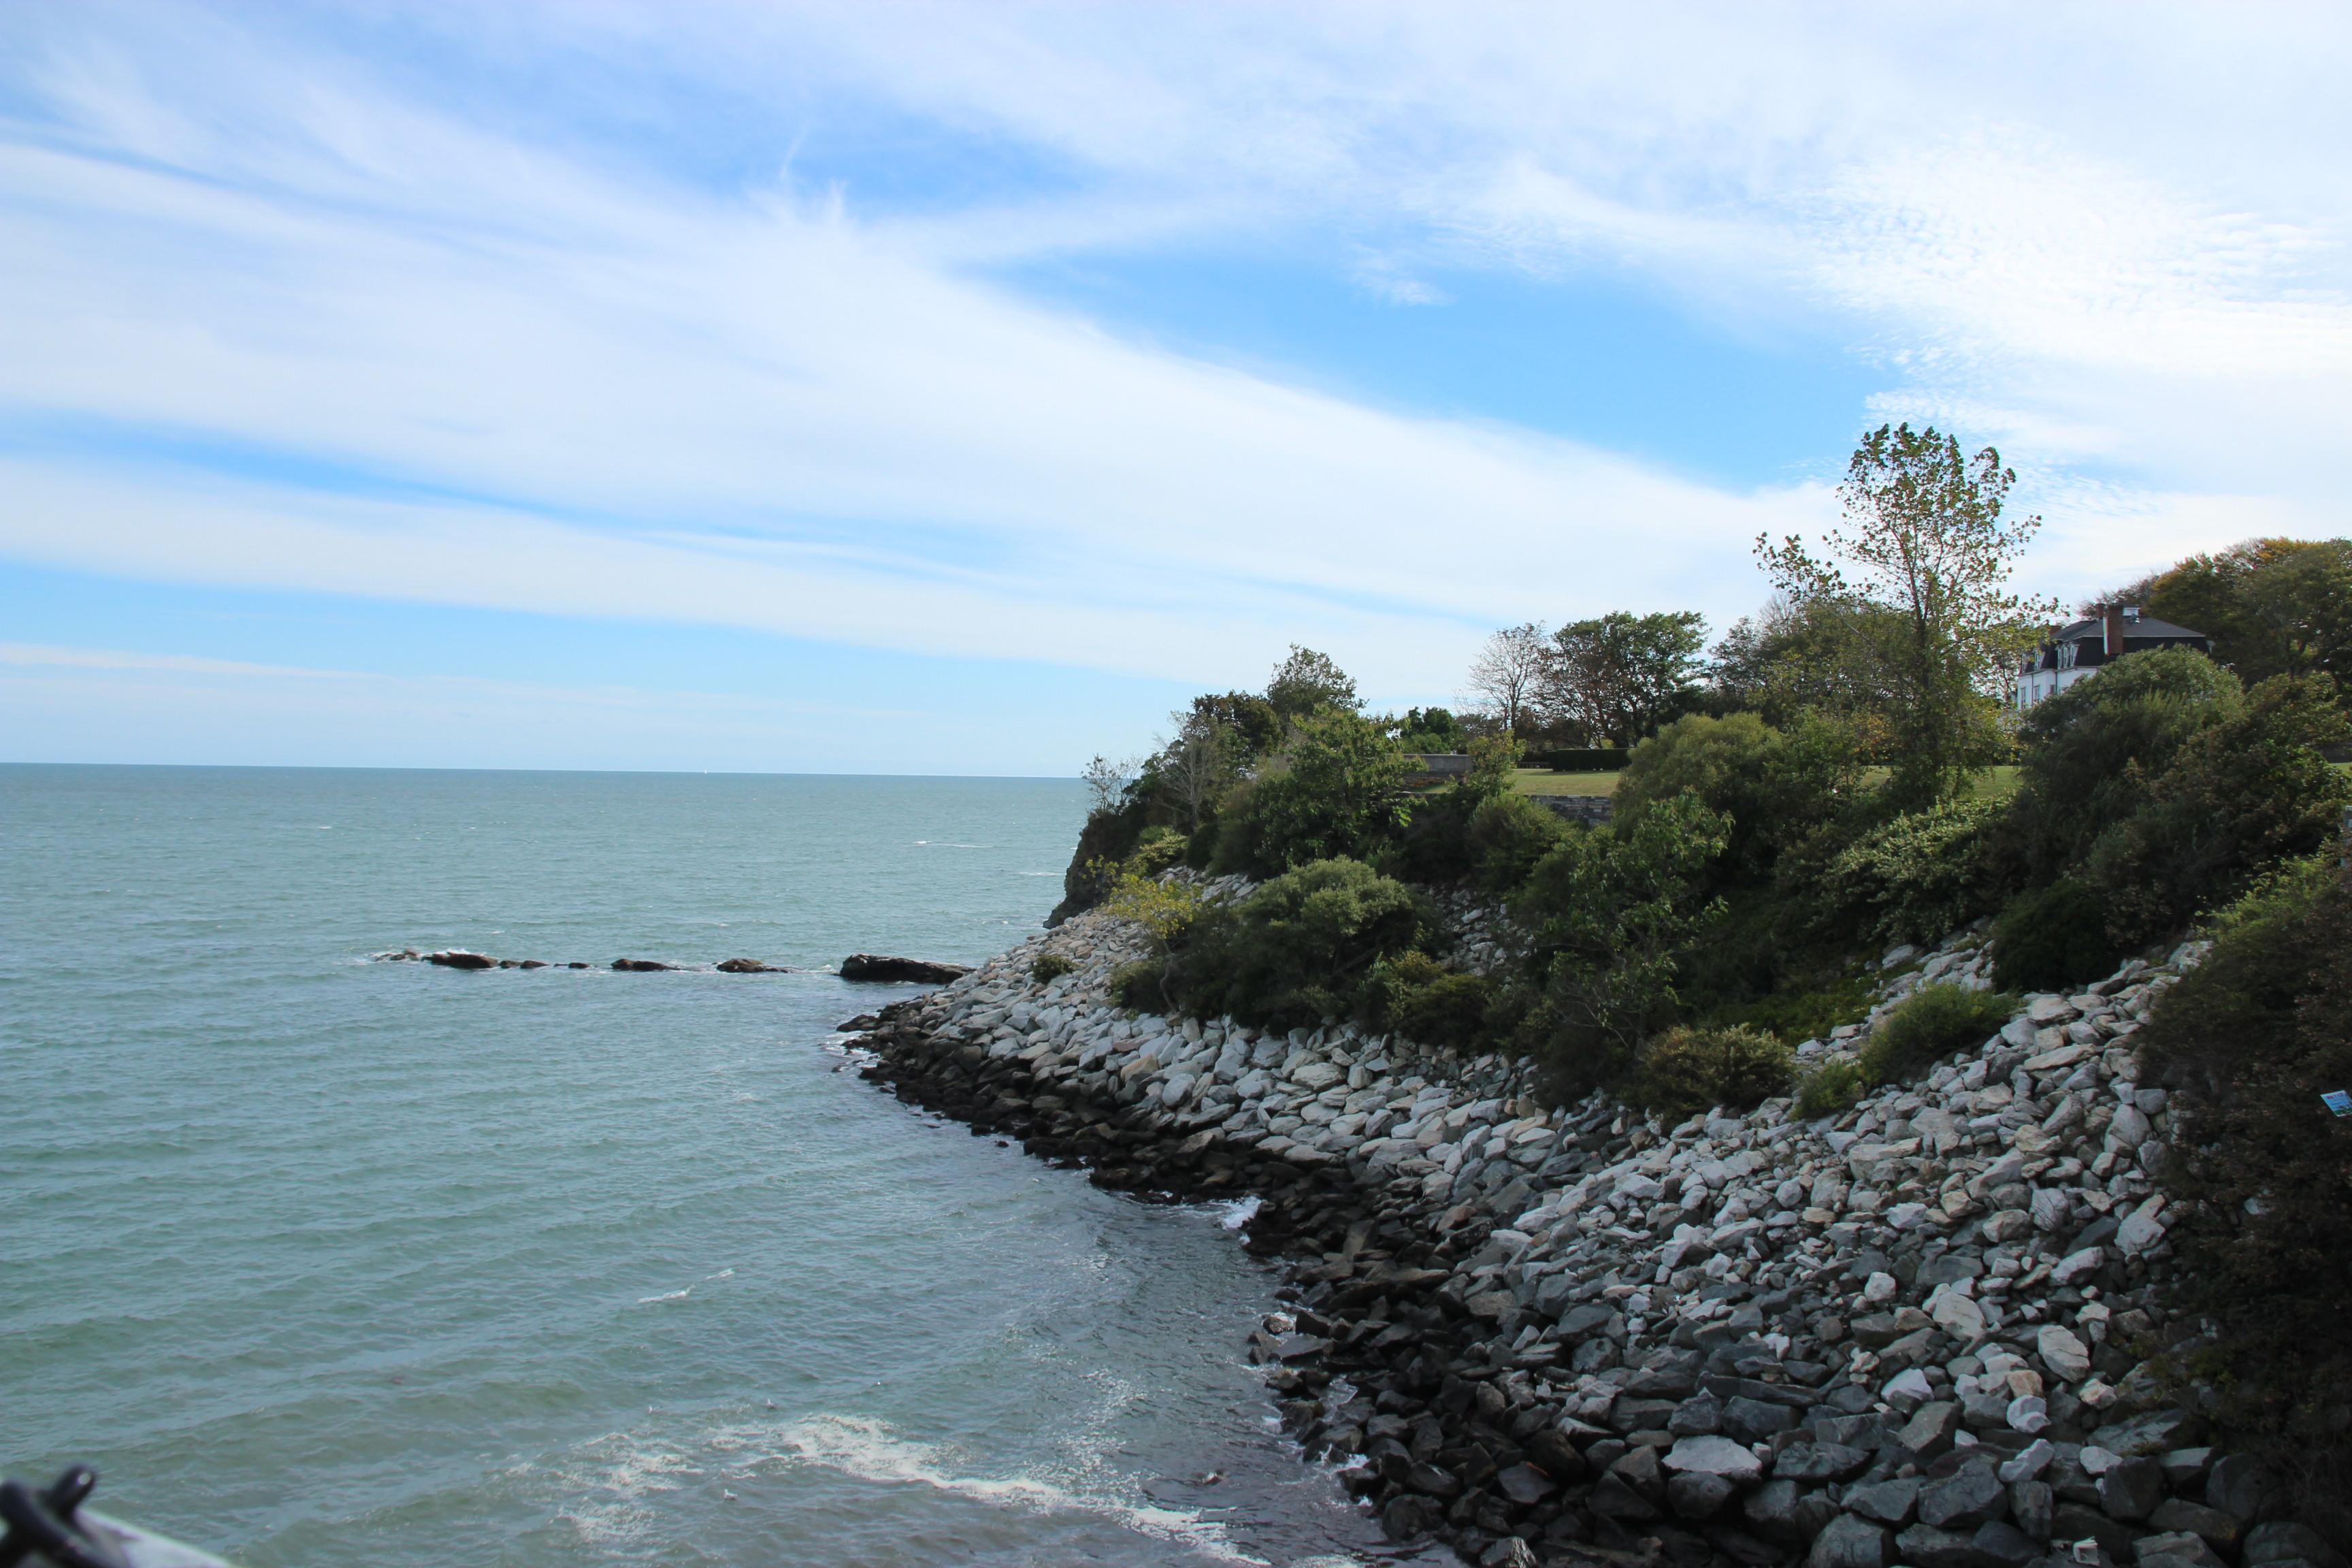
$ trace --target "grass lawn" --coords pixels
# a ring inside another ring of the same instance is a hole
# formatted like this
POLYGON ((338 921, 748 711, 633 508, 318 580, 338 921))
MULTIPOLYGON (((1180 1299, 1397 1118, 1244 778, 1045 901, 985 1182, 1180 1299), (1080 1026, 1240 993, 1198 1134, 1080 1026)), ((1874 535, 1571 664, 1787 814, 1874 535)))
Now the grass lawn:
POLYGON ((1517 793, 1533 795, 1606 795, 1613 794, 1621 775, 1618 772, 1557 773, 1543 769, 1520 768, 1516 771, 1514 786, 1517 793))

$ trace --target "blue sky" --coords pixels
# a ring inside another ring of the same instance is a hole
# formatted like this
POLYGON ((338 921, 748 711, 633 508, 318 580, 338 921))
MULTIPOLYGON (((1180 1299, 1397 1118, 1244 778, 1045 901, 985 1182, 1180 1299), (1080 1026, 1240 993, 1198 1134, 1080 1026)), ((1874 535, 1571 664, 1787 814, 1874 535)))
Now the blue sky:
POLYGON ((604 4, 0 6, 0 759, 1043 773, 1141 748, 1191 690, 1255 683, 1294 640, 1333 652, 1381 705, 1450 701, 1487 629, 1625 609, 1698 608, 1719 630, 1762 598, 1748 542, 1833 519, 1832 484, 1856 434, 1885 418, 1926 419, 2003 450, 2046 522, 2021 585, 2074 599, 2181 554, 2261 532, 2344 533, 2352 378, 2352 113, 2339 89, 2352 32, 2340 7, 1673 7, 604 4))

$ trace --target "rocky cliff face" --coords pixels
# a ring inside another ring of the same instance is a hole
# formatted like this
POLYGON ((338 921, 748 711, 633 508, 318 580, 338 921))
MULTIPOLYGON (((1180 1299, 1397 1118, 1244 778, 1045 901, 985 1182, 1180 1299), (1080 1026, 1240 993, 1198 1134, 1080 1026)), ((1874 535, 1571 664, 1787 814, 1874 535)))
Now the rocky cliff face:
MULTIPOLYGON (((1342 1026, 1284 1034, 1123 1013, 1107 993, 1111 971, 1139 953, 1133 930, 1090 912, 930 995, 893 1006, 866 1038, 869 1076, 1118 1188, 1158 1198, 1257 1197, 1248 1244, 1293 1259, 1285 1301, 1248 1345, 1305 1450, 1328 1458, 1400 1539, 1437 1533, 1474 1561, 1518 1564, 1633 1552, 1685 1564, 1811 1562, 1820 1568, 2021 1568, 2042 1558, 2160 1568, 2334 1561, 2308 1531, 2265 1518, 2270 1494, 2249 1463, 2200 1447, 2198 1417, 2167 1404, 2145 1359, 2173 1334, 2164 1310, 2167 1200, 2155 1184, 2168 1117, 2164 1091, 2140 1086, 2131 1037, 2197 947, 2066 996, 2034 995, 1998 1036, 1830 1121, 1794 1122, 1789 1100, 1663 1127, 1608 1100, 1546 1105, 1528 1063, 1454 1057, 1342 1026), (1045 984, 1030 979, 1040 951, 1076 965, 1045 984)), ((1888 1003, 1929 976, 1981 984, 1981 954, 1964 938, 1929 953, 1890 953, 1888 1003)), ((1809 1043, 1811 1058, 1853 1048, 1852 1037, 1809 1043)))

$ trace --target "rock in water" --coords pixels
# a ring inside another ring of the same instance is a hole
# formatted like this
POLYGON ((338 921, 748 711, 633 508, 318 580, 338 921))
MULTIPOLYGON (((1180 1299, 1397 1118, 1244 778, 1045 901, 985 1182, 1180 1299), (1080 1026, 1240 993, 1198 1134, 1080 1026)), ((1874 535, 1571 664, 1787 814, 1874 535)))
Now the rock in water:
POLYGON ((860 953, 843 959, 838 972, 845 980, 866 982, 908 982, 944 985, 971 973, 971 966, 931 962, 902 957, 860 953))
POLYGON ((448 950, 425 954, 425 962, 437 965, 466 970, 479 970, 493 967, 496 962, 492 957, 462 950, 448 950))
POLYGON ((755 959, 739 957, 722 961, 715 966, 719 973, 791 973, 785 966, 769 964, 755 959))
POLYGON ((637 973, 667 971, 672 969, 672 965, 654 961, 625 958, 615 960, 610 967, 615 971, 637 973))

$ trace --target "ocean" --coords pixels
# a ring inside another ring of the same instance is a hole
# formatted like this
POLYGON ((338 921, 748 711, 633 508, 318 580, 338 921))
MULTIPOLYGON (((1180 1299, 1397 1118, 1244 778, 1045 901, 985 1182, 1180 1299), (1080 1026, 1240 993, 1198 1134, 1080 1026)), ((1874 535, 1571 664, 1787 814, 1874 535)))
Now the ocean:
POLYGON ((1139 1205, 899 1103, 846 1071, 835 1026, 908 989, 848 984, 823 969, 856 950, 973 962, 1038 929, 1085 811, 1076 783, 1013 780, 16 766, 0 768, 0 1470, 31 1479, 84 1459, 102 1472, 97 1506, 250 1565, 1137 1563, 1344 1562, 1378 1540, 1330 1478, 1282 1446, 1240 1346, 1277 1283, 1215 1209, 1139 1205), (370 955, 446 946, 595 967, 464 973, 370 955), (621 956, 703 966, 737 955, 793 966, 794 973, 614 973, 621 956))

